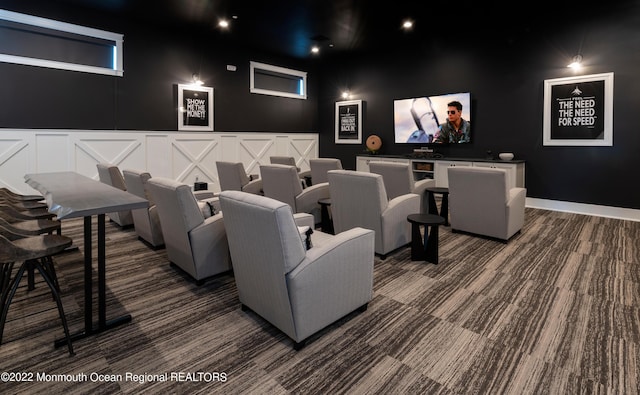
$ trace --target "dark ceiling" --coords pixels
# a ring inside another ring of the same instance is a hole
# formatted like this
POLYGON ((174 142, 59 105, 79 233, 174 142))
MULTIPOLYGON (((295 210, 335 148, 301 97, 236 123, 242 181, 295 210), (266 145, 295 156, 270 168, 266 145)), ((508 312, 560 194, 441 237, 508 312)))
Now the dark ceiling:
MULTIPOLYGON (((228 0, 49 0, 42 3, 45 7, 71 6, 77 9, 88 9, 116 17, 123 17, 149 24, 156 24, 166 29, 191 29, 195 32, 209 32, 226 36, 241 44, 300 58, 309 57, 311 45, 318 44, 323 52, 364 51, 379 50, 385 47, 405 45, 418 41, 438 40, 445 43, 459 43, 470 37, 492 40, 498 43, 516 43, 523 38, 559 29, 570 24, 587 24, 590 17, 602 15, 616 8, 635 6, 639 1, 609 1, 596 5, 571 1, 555 1, 551 7, 538 3, 524 3, 459 0, 454 2, 403 0, 386 1, 358 0, 283 0, 278 1, 228 0), (412 32, 404 32, 400 26, 407 17, 416 22, 412 32), (228 31, 222 32, 216 25, 223 18, 232 22, 228 31)), ((0 0, 0 8, 7 1, 0 0)))

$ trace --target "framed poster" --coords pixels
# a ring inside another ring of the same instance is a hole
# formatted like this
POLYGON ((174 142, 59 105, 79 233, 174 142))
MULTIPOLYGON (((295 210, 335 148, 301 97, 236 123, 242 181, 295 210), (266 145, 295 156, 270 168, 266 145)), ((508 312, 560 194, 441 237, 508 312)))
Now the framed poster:
POLYGON ((213 88, 190 85, 186 85, 178 84, 178 130, 193 131, 213 131, 213 123, 214 119, 213 108, 213 88))
POLYGON ((336 102, 335 113, 335 144, 362 144, 362 100, 352 100, 350 101, 344 101, 336 102))
POLYGON ((613 73, 604 73, 582 76, 544 80, 544 92, 543 145, 554 146, 613 146, 613 73))

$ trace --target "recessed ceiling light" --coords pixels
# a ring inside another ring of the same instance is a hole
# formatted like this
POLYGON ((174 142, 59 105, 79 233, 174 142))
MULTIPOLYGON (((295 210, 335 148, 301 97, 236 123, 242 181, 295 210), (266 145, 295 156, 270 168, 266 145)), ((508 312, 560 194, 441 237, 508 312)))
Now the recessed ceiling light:
POLYGON ((320 52, 320 48, 318 46, 314 46, 311 48, 311 52, 315 54, 316 54, 320 52))
POLYGON ((408 19, 404 21, 402 25, 402 28, 406 30, 409 30, 413 28, 413 21, 408 19))
POLYGON ((222 28, 228 28, 229 26, 229 22, 227 20, 223 19, 219 21, 218 26, 222 28))

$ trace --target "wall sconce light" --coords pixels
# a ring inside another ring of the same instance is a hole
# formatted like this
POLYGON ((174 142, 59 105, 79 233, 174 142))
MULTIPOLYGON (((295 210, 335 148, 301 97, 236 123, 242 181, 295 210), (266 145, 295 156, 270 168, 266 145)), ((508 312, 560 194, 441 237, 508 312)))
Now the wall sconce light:
POLYGON ((193 85, 197 85, 200 86, 204 84, 205 83, 201 80, 200 79, 199 74, 195 73, 192 76, 192 81, 193 85))
POLYGON ((351 95, 349 91, 343 91, 341 95, 343 99, 350 99, 351 97, 351 95))
POLYGON ((566 66, 575 70, 580 69, 582 65, 581 63, 583 58, 582 59, 582 55, 578 54, 572 58, 572 62, 566 66))

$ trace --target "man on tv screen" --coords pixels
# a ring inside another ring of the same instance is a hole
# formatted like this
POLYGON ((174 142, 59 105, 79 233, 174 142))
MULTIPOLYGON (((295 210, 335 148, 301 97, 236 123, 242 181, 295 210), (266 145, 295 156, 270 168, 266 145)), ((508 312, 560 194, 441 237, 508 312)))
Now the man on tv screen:
POLYGON ((470 141, 470 122, 462 118, 462 104, 458 101, 452 101, 447 104, 447 121, 441 124, 439 129, 434 138, 434 143, 465 143, 470 141))

